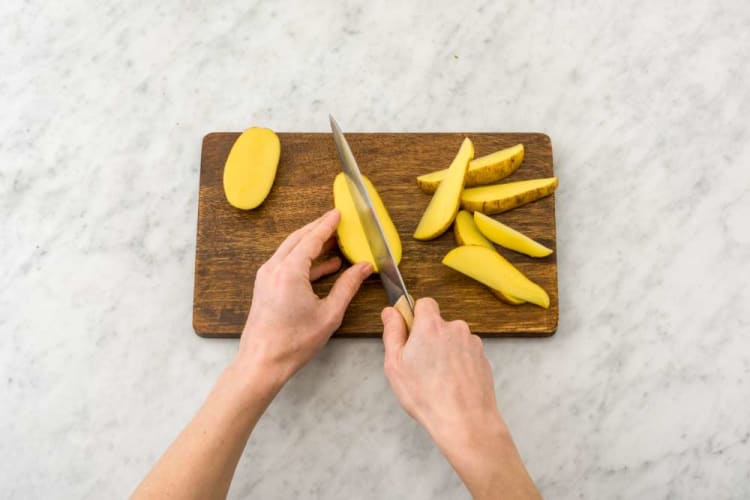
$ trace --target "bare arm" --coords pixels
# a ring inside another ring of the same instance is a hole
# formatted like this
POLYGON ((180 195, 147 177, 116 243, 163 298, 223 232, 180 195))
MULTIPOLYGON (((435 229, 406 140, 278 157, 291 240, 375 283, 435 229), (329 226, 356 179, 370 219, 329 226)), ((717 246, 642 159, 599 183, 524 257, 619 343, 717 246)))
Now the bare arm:
POLYGON ((320 299, 313 290, 310 282, 341 268, 340 259, 334 258, 319 263, 315 260, 334 245, 332 238, 340 215, 334 210, 290 235, 257 273, 251 309, 243 332, 237 357, 222 374, 200 410, 165 453, 133 494, 133 498, 213 499, 226 497, 236 466, 253 429, 269 404, 287 380, 320 350, 340 324, 346 308, 362 282, 372 271, 370 264, 360 264, 349 268, 340 276, 326 298, 320 299))
POLYGON ((437 303, 431 299, 420 299, 416 304, 413 328, 408 336, 401 315, 390 307, 383 311, 385 355, 385 373, 398 399, 406 411, 426 428, 441 451, 457 472, 475 499, 538 499, 540 496, 527 472, 497 407, 491 370, 480 339, 471 333, 466 323, 462 321, 447 322, 442 319, 437 303))

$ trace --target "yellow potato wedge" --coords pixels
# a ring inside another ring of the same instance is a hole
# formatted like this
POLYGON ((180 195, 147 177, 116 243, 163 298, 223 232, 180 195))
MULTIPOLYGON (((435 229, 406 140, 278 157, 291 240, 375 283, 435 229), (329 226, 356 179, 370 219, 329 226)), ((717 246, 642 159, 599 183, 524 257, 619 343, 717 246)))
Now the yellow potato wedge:
POLYGON ((438 188, 435 192, 420 220, 414 234, 414 238, 418 240, 429 240, 438 237, 448 229, 455 218, 459 208, 461 193, 463 189, 465 176, 469 163, 474 155, 474 148, 470 138, 465 138, 456 156, 449 167, 448 172, 438 188))
POLYGON ((280 157, 280 142, 278 137, 272 130, 265 128, 253 127, 244 131, 236 140, 231 149, 226 161, 223 173, 223 185, 226 198, 231 205, 240 209, 253 209, 263 203, 270 191, 274 181, 280 157))
POLYGON ((470 211, 479 211, 489 215, 504 212, 537 200, 552 194, 558 185, 558 179, 554 177, 483 186, 465 189, 461 196, 461 207, 470 211))
POLYGON ((494 247, 490 241, 484 237, 477 227, 471 213, 461 209, 458 213, 454 222, 454 235, 458 245, 472 245, 483 246, 494 250, 494 247))
POLYGON ((527 255, 533 257, 545 257, 551 254, 553 250, 539 243, 525 235, 494 219, 480 212, 474 212, 474 216, 473 220, 477 228, 485 238, 501 246, 527 255))
MULTIPOLYGON (((488 184, 497 182, 515 172, 522 162, 525 153, 523 144, 519 144, 470 161, 466 175, 464 187, 469 187, 488 184)), ((433 194, 447 173, 447 168, 425 174, 417 177, 417 184, 422 191, 429 194, 433 194)))
POLYGON ((532 303, 544 308, 549 308, 549 297, 545 290, 529 279, 496 251, 480 246, 460 246, 453 249, 443 258, 442 263, 447 266, 487 286, 491 289, 499 291, 505 295, 532 303))
MULTIPOLYGON (((482 234, 477 227, 471 214, 472 213, 462 210, 457 215, 454 224, 454 234, 458 245, 468 245, 483 246, 496 252, 494 245, 486 238, 482 234)), ((491 290, 499 299, 510 304, 520 304, 525 302, 525 301, 509 296, 498 290, 491 290)))
POLYGON ((504 302, 513 305, 517 305, 522 304, 526 302, 525 300, 518 299, 508 295, 498 290, 490 289, 491 293, 499 299, 504 302))
MULTIPOLYGON (((349 261, 354 264, 360 262, 370 262, 377 273, 378 270, 361 223, 344 174, 340 172, 335 178, 333 186, 334 205, 340 212, 340 220, 337 230, 337 238, 340 250, 349 261)), ((402 247, 399 235, 393 222, 375 187, 364 175, 363 180, 369 196, 381 225, 396 263, 400 262, 402 254, 402 247)))

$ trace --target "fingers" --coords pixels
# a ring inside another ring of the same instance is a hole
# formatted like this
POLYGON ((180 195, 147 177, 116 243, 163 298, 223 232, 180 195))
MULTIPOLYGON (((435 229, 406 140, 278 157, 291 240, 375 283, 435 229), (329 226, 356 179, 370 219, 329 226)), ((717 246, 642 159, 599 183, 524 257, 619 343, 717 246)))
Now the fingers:
POLYGON ((331 315, 340 323, 346 309, 358 290, 363 281, 372 273, 373 269, 371 263, 359 263, 350 267, 345 271, 341 275, 334 284, 328 295, 324 300, 331 315))
POLYGON ((290 234, 279 246, 271 258, 272 259, 283 259, 292 251, 303 238, 307 234, 323 220, 327 217, 331 216, 332 212, 339 212, 334 209, 326 213, 290 234))
POLYGON ((383 325, 383 341, 385 349, 385 358, 389 359, 397 354, 403 347, 407 340, 407 331, 405 323, 400 313, 392 307, 387 307, 382 310, 381 318, 383 325))
POLYGON ((289 253, 287 258, 291 259, 296 262, 310 262, 320 255, 324 247, 335 232, 337 226, 341 216, 337 210, 333 210, 328 212, 322 217, 318 221, 310 230, 303 235, 295 247, 289 253))
POLYGON ((415 314, 415 321, 418 316, 425 316, 429 317, 434 316, 440 316, 440 311, 438 303, 433 299, 429 297, 419 298, 416 302, 414 310, 415 314))
POLYGON ((324 261, 313 265, 310 270, 310 281, 315 281, 321 277, 332 273, 336 271, 340 268, 342 263, 340 257, 333 257, 324 261))
POLYGON ((429 297, 424 297, 417 300, 414 307, 414 317, 411 332, 412 336, 432 335, 439 332, 443 322, 438 303, 433 299, 429 297))

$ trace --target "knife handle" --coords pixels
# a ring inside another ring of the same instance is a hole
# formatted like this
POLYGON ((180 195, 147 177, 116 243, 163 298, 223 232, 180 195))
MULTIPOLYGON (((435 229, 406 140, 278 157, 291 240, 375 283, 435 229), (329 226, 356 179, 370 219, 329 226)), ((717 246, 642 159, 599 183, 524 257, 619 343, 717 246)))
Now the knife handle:
POLYGON ((407 327, 407 332, 411 330, 413 324, 414 318, 413 312, 408 299, 406 295, 402 295, 393 306, 402 316, 407 327))

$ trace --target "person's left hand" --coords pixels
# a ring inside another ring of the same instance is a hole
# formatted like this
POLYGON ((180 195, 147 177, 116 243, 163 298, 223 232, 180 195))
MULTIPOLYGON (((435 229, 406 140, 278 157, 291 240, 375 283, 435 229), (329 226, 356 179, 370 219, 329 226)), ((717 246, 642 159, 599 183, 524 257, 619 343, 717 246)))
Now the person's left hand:
POLYGON ((247 360, 254 365, 273 369, 284 382, 316 354, 340 325, 346 309, 362 283, 373 271, 370 263, 359 263, 348 268, 336 281, 326 298, 318 298, 310 283, 341 268, 341 260, 337 256, 318 263, 316 259, 336 244, 333 236, 340 218, 339 212, 334 209, 288 236, 269 260, 260 267, 256 275, 252 304, 241 338, 239 358, 247 360))

